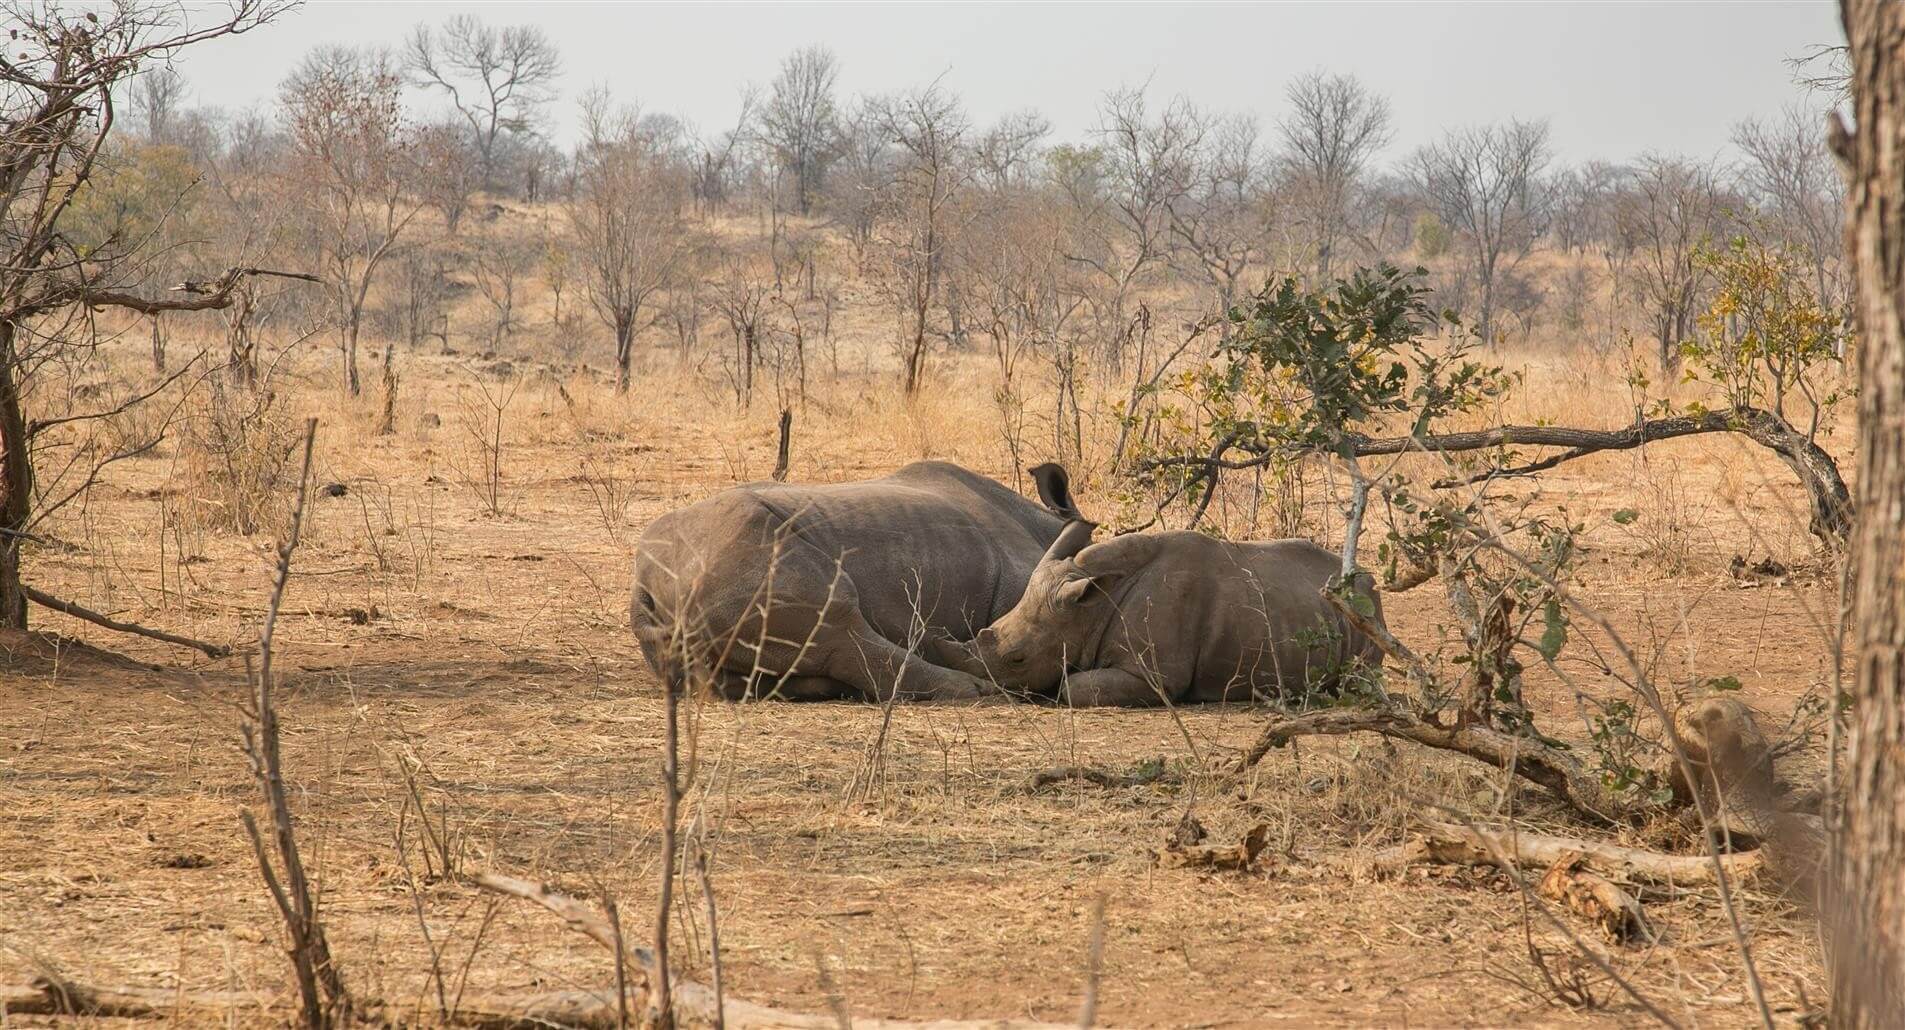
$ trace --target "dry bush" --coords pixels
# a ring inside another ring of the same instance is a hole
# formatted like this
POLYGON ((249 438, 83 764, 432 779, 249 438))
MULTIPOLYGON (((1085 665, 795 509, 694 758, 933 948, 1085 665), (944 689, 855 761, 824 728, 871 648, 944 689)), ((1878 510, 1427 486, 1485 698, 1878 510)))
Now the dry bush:
POLYGON ((581 466, 575 478, 587 492, 592 506, 610 540, 618 546, 625 546, 629 524, 629 511, 636 494, 634 482, 630 478, 619 473, 613 460, 597 454, 584 454, 581 459, 581 466))
POLYGON ((494 378, 475 373, 456 394, 452 421, 462 444, 459 458, 451 460, 450 465, 457 479, 492 518, 505 515, 508 504, 504 486, 504 453, 510 410, 523 381, 513 371, 494 378))
POLYGON ((1639 543, 1641 556, 1669 575, 1683 575, 1711 564, 1713 544, 1709 523, 1712 516, 1711 506, 1702 501, 1696 488, 1690 486, 1678 465, 1642 457, 1635 460, 1635 504, 1616 512, 1615 519, 1639 543))
POLYGON ((279 394, 271 389, 250 391, 212 377, 190 405, 183 426, 180 470, 192 516, 201 524, 246 535, 261 533, 279 535, 288 530, 296 472, 293 457, 301 438, 301 425, 285 411, 279 394))
MULTIPOLYGON (((611 386, 590 375, 577 375, 553 383, 557 403, 550 406, 561 413, 571 427, 576 443, 585 445, 595 442, 624 439, 627 435, 630 423, 628 398, 615 392, 611 386)), ((634 388, 635 396, 649 397, 654 394, 655 384, 645 381, 634 388)))

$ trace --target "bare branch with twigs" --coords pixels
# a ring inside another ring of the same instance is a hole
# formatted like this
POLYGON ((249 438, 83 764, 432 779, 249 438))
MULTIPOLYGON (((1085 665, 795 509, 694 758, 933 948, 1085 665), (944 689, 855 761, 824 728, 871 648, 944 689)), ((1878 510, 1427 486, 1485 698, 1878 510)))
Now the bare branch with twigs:
POLYGON ((273 584, 260 637, 251 710, 242 728, 244 749, 264 798, 282 876, 276 873, 251 810, 241 810, 240 817, 290 937, 289 954, 298 977, 304 1023, 311 1028, 328 1026, 351 1011, 351 999, 330 949, 298 847, 283 776, 278 720, 274 698, 273 644, 277 619, 291 574, 293 555, 300 539, 307 500, 317 420, 307 419, 298 497, 287 537, 279 546, 273 584))

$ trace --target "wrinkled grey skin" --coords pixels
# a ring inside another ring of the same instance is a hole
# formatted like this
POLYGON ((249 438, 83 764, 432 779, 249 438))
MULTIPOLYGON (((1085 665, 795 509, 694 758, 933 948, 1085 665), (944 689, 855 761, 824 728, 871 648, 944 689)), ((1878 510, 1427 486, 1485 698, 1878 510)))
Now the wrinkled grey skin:
MULTIPOLYGON (((770 696, 796 700, 855 699, 885 700, 895 692, 908 700, 961 700, 997 693, 965 641, 1013 606, 1040 559, 1074 511, 1049 512, 997 482, 944 462, 919 462, 879 479, 827 485, 749 484, 730 489, 658 519, 644 531, 637 550, 631 611, 634 632, 652 669, 673 686, 704 681, 729 700, 770 696)), ((1033 470, 1043 497, 1067 497, 1064 470, 1055 465, 1033 470)))
MULTIPOLYGON (((1340 569, 1340 558, 1310 541, 1294 539, 1260 543, 1230 543, 1187 531, 1126 535, 1091 544, 1092 523, 1071 522, 1038 566, 1017 606, 977 636, 978 655, 1001 682, 1083 706, 1140 706, 1287 696, 1334 685, 1359 660, 1374 670, 1381 658, 1373 642, 1350 626, 1319 594, 1340 569)), ((1366 572, 1357 576, 1357 587, 1371 599, 1380 624, 1380 601, 1366 572)))

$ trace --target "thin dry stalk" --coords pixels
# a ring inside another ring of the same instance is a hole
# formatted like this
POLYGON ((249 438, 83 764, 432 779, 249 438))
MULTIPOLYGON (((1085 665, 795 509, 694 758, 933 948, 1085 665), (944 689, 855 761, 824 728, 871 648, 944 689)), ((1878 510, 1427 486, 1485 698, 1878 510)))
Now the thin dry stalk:
POLYGON ((771 479, 777 482, 785 481, 789 470, 791 438, 791 431, 793 416, 791 408, 783 408, 779 416, 777 454, 776 462, 771 474, 771 479))
POLYGON ((705 837, 705 823, 699 830, 694 836, 695 849, 694 858, 696 872, 703 896, 708 924, 712 987, 715 997, 714 1027, 718 1030, 725 1030, 724 984, 723 968, 718 926, 718 912, 711 880, 709 857, 705 837))
POLYGON ((670 1030, 674 1025, 668 951, 669 917, 673 899, 674 878, 678 847, 677 842, 679 793, 679 692, 673 683, 664 683, 664 729, 662 779, 663 802, 661 879, 655 921, 655 1019, 658 1030, 670 1030))
POLYGON ((1086 984, 1079 1017, 1080 1030, 1087 1030, 1096 1024, 1102 971, 1105 921, 1106 897, 1101 893, 1093 903, 1091 928, 1088 940, 1086 984))
POLYGON ((613 899, 605 893, 603 897, 603 904, 613 936, 617 995, 617 1026, 624 1029, 630 1025, 627 1001, 626 950, 625 939, 622 931, 618 908, 613 899))
POLYGON ((273 642, 276 622, 291 573, 292 557, 300 539, 307 500, 317 420, 307 419, 299 489, 288 536, 279 548, 275 577, 259 641, 252 710, 241 728, 245 749, 269 815, 282 876, 274 869, 253 814, 247 809, 239 813, 267 885, 286 924, 291 943, 288 949, 299 982, 304 1025, 314 1028, 327 1026, 350 1012, 350 998, 330 950, 296 840, 282 773, 279 726, 274 700, 273 642))

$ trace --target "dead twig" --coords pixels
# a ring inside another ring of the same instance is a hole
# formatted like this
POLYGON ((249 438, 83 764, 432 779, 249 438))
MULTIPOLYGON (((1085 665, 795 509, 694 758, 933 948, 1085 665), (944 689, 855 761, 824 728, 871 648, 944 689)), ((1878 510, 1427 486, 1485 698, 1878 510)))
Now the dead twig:
POLYGON ((1055 784, 1078 781, 1106 788, 1122 788, 1147 785, 1165 778, 1166 767, 1162 761, 1147 763, 1133 773, 1115 773, 1088 766, 1057 766, 1038 771, 1028 778, 1025 788, 1026 792, 1036 792, 1055 784))
POLYGON ((1104 940, 1106 897, 1101 893, 1094 901, 1091 914, 1092 922, 1088 941, 1086 983, 1078 1024, 1081 1030, 1090 1030, 1096 1021, 1102 972, 1102 961, 1104 940))
MULTIPOLYGON (((1717 881, 1715 865, 1706 855, 1673 855, 1585 839, 1428 821, 1408 843, 1378 854, 1371 868, 1391 874, 1413 864, 1487 865, 1504 863, 1526 869, 1547 870, 1566 860, 1613 881, 1654 885, 1705 885, 1717 881)), ((1760 851, 1722 855, 1720 864, 1728 877, 1737 882, 1749 881, 1763 872, 1766 864, 1760 851)))
POLYGON ((1578 855, 1564 855, 1544 875, 1537 889, 1538 894, 1593 922, 1610 942, 1624 944, 1648 938, 1650 934, 1639 901, 1606 878, 1581 868, 1582 860, 1578 855))
POLYGON ((317 905, 298 848, 283 777, 278 720, 274 700, 273 645, 275 626, 291 573, 292 558, 299 541, 306 506, 317 420, 307 419, 301 477, 289 533, 279 547, 273 585, 260 637, 251 713, 242 728, 244 748, 263 796, 283 877, 277 874, 250 809, 239 812, 267 885, 285 923, 291 941, 287 949, 299 982, 304 1025, 314 1028, 328 1026, 351 1011, 351 1001, 317 915, 317 905))
POLYGON ((117 632, 140 636, 199 651, 214 659, 228 658, 234 653, 231 647, 207 642, 134 623, 121 621, 71 602, 53 596, 30 586, 22 584, 22 592, 27 599, 42 606, 117 632))
POLYGON ((776 482, 784 482, 789 471, 790 459, 791 431, 793 416, 791 408, 783 408, 779 416, 777 458, 771 474, 771 479, 776 482))

